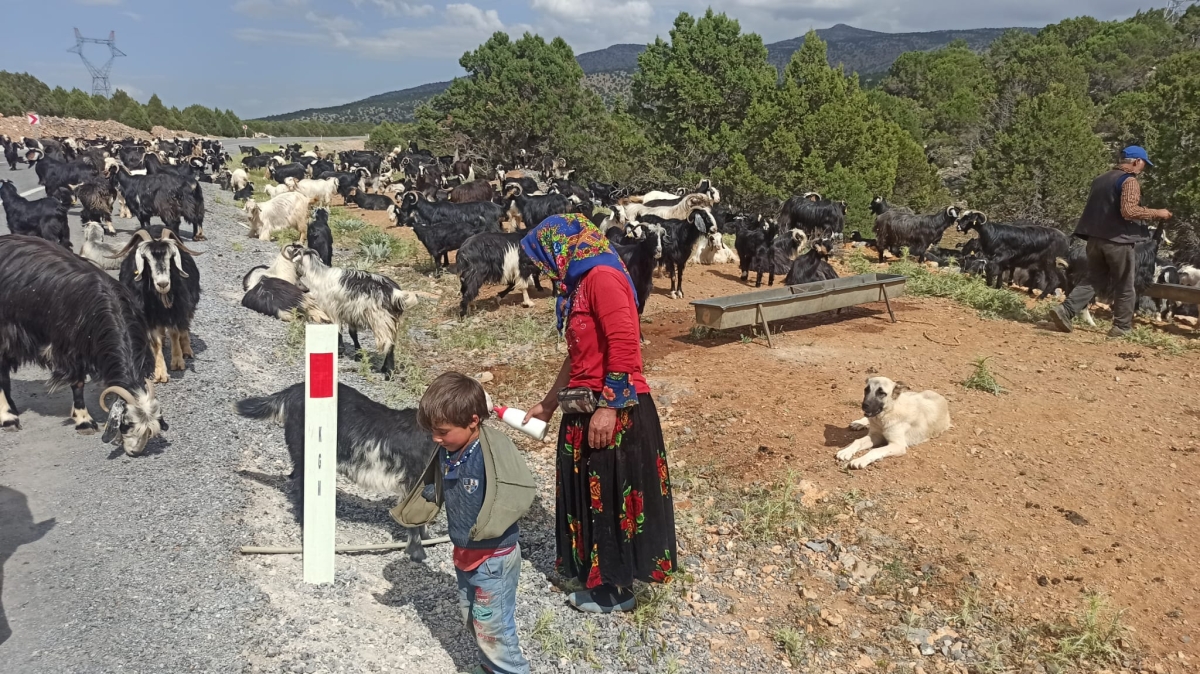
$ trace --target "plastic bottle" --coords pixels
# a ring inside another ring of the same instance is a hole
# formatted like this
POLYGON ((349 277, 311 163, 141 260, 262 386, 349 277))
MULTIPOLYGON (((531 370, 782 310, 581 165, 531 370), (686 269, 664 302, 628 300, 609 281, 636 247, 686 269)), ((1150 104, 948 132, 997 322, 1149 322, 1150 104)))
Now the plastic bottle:
POLYGON ((544 441, 547 434, 548 426, 546 422, 536 418, 531 418, 527 424, 521 424, 526 414, 523 410, 501 406, 494 406, 494 410, 498 417, 507 425, 522 432, 539 441, 544 441))

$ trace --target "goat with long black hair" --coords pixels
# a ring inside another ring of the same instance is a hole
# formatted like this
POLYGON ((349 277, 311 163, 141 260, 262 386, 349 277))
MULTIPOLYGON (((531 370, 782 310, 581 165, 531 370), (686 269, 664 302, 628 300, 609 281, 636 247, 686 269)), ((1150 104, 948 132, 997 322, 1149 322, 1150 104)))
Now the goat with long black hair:
POLYGON ((193 357, 190 339, 190 325, 200 298, 200 272, 193 258, 197 253, 184 246, 172 229, 160 226, 149 229, 139 229, 119 254, 124 258, 118 275, 119 281, 141 300, 143 313, 152 336, 152 345, 154 357, 154 381, 161 384, 170 381, 163 353, 164 336, 169 338, 171 350, 170 370, 181 371, 186 367, 184 359, 193 357))
POLYGON ((11 393, 10 375, 22 364, 35 363, 51 372, 50 390, 71 386, 73 397, 71 419, 79 433, 94 433, 97 428, 83 400, 84 385, 88 377, 101 381, 106 387, 100 396, 100 405, 109 415, 102 440, 117 440, 129 456, 142 453, 148 440, 168 427, 162 418, 152 383, 147 380, 153 364, 147 325, 136 297, 100 268, 57 245, 38 238, 16 235, 0 237, 0 288, 11 289, 0 294, 0 402, 0 428, 20 428, 19 414, 11 393), (107 399, 115 395, 119 399, 110 407, 107 399))

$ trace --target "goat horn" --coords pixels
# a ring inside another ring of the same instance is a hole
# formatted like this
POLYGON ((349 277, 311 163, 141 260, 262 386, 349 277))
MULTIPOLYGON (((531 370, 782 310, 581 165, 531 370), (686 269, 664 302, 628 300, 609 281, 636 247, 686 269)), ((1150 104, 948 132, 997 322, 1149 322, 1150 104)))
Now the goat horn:
POLYGON ((109 412, 110 408, 106 401, 109 394, 114 394, 123 399, 130 405, 136 404, 133 396, 126 388, 119 386, 109 386, 100 393, 99 400, 100 406, 105 413, 109 412))
POLYGON ((160 236, 160 241, 164 241, 171 238, 182 251, 194 256, 202 254, 202 252, 194 251, 186 247, 176 233, 172 230, 168 228, 164 228, 163 232, 160 236))
POLYGON ((144 242, 148 242, 152 240, 150 232, 144 229, 138 229, 127 243, 125 247, 119 252, 115 254, 107 256, 111 259, 123 258, 138 244, 144 242))

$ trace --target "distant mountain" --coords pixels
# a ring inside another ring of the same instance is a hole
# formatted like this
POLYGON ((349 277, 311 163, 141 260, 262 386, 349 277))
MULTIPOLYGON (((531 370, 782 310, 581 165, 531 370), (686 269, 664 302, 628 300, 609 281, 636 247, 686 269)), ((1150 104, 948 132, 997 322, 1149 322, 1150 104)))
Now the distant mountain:
MULTIPOLYGON (((817 34, 828 43, 828 58, 831 64, 841 64, 849 71, 857 72, 869 81, 877 81, 880 74, 887 70, 899 55, 908 51, 927 51, 942 47, 955 40, 964 40, 973 50, 984 50, 1008 28, 989 28, 908 33, 886 33, 861 29, 838 23, 830 28, 817 30, 817 34)), ((262 118, 268 121, 311 119, 333 122, 350 122, 411 121, 416 106, 445 90, 450 82, 438 82, 378 95, 339 106, 298 111, 262 118)), ((600 50, 579 54, 576 58, 585 73, 585 84, 609 101, 628 95, 630 78, 637 68, 637 58, 647 46, 639 44, 617 44, 600 50)), ((801 36, 767 45, 769 61, 781 70, 804 42, 801 36)), ((1016 28, 1023 31, 1038 32, 1036 28, 1016 28)))

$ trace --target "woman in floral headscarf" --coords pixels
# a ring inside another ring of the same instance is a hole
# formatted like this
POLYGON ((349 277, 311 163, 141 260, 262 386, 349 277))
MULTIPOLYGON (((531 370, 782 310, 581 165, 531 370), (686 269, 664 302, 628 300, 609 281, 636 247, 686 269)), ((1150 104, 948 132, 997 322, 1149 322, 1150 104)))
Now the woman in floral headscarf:
POLYGON ((556 504, 558 567, 562 576, 576 578, 588 589, 570 594, 569 603, 582 610, 601 613, 632 610, 635 605, 633 581, 667 582, 677 566, 673 503, 660 421, 643 374, 636 294, 627 270, 599 228, 580 214, 550 216, 522 239, 522 249, 557 286, 557 329, 566 336, 568 353, 556 381, 544 399, 528 415, 548 421, 559 404, 559 390, 585 388, 594 394, 595 412, 563 414, 558 440, 556 504))

